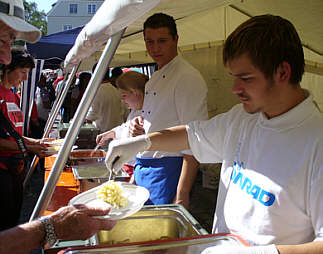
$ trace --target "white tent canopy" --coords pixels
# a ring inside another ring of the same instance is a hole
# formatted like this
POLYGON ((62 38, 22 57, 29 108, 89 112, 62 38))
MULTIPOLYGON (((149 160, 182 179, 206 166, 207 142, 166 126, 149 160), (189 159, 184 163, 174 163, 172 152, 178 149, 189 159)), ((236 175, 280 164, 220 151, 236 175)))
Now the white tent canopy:
POLYGON ((142 29, 143 23, 147 17, 156 12, 164 12, 172 16, 176 19, 180 37, 179 42, 179 47, 185 49, 189 45, 191 48, 202 43, 207 44, 220 41, 224 41, 227 37, 237 26, 250 17, 267 13, 281 16, 291 21, 295 26, 301 38, 305 49, 306 59, 319 64, 323 69, 323 32, 322 28, 323 24, 323 0, 311 0, 307 1, 299 0, 245 0, 241 1, 227 0, 184 0, 178 1, 162 0, 157 6, 130 25, 129 25, 118 49, 113 63, 122 62, 126 61, 124 55, 128 55, 129 63, 137 60, 131 55, 145 50, 142 33, 142 29))
POLYGON ((78 35, 74 45, 66 57, 65 62, 65 68, 70 69, 75 66, 85 58, 89 57, 91 55, 107 41, 111 36, 125 28, 132 23, 146 12, 154 7, 160 1, 152 0, 110 0, 104 2, 100 8, 90 21, 82 30, 79 35, 78 35))
MULTIPOLYGON (((299 0, 184 0, 177 1, 173 0, 161 0, 156 6, 131 23, 129 22, 122 40, 112 60, 111 66, 125 66, 153 62, 146 52, 143 37, 142 28, 145 20, 154 13, 163 12, 173 16, 176 20, 179 36, 179 53, 198 69, 205 78, 209 88, 209 110, 211 115, 222 112, 230 108, 236 101, 230 90, 231 81, 222 65, 221 52, 221 45, 226 38, 237 26, 250 17, 263 14, 279 15, 291 21, 296 28, 301 38, 304 48, 307 72, 304 78, 304 82, 322 86, 323 64, 323 0, 311 0, 307 1, 299 0), (213 104, 216 98, 217 105, 213 104)), ((99 50, 90 57, 85 57, 80 68, 90 70, 93 64, 98 61, 101 51, 99 50)), ((318 90, 321 97, 317 99, 319 104, 323 105, 322 91, 318 90)), ((108 7, 112 0, 107 0, 103 3, 108 7)))
MULTIPOLYGON (((295 26, 302 40, 307 62, 319 69, 323 75, 323 62, 323 0, 311 0, 307 1, 301 0, 194 0, 183 0, 179 1, 169 0, 154 1, 150 0, 120 0, 118 6, 114 6, 114 0, 106 0, 97 13, 81 33, 73 49, 74 53, 69 54, 67 58, 67 62, 76 62, 87 57, 100 47, 107 38, 118 29, 127 28, 122 40, 118 48, 112 64, 114 65, 142 63, 143 60, 152 62, 151 58, 146 59, 138 58, 138 52, 145 52, 145 49, 142 32, 143 22, 152 14, 158 12, 163 12, 173 16, 177 20, 177 24, 180 37, 179 42, 180 49, 184 50, 190 47, 201 47, 201 43, 205 46, 215 42, 224 41, 231 32, 241 23, 250 17, 267 13, 281 16, 291 21, 295 26), (123 19, 117 23, 111 25, 109 21, 107 23, 108 12, 113 13, 115 8, 120 8, 119 15, 126 12, 133 12, 127 20, 123 19), (90 45, 92 52, 87 49, 90 45), (100 25, 104 23, 104 27, 100 25)), ((101 51, 98 51, 94 57, 98 59, 101 51)))

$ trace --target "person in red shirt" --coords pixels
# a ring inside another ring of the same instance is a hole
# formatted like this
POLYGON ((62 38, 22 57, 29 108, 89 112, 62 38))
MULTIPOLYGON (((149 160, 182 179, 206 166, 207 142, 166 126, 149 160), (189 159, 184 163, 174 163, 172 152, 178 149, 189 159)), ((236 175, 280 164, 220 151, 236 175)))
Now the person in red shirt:
MULTIPOLYGON (((7 204, 5 205, 12 209, 1 209, 0 214, 0 229, 5 229, 13 226, 18 223, 19 216, 22 203, 24 170, 25 162, 21 149, 17 150, 16 138, 11 135, 8 135, 8 127, 0 129, 0 132, 0 189, 2 194, 6 194, 0 196, 0 201, 7 204)), ((18 134, 22 135, 24 123, 24 118, 23 113, 19 107, 20 103, 20 96, 12 92, 11 88, 13 87, 17 89, 23 81, 27 80, 29 71, 35 66, 33 57, 25 51, 17 50, 13 50, 11 53, 12 60, 10 64, 4 66, 0 86, 0 108, 3 115, 9 121, 13 128, 18 134)), ((41 140, 24 137, 22 137, 28 151, 33 153, 40 157, 44 157, 47 149, 45 145, 43 145, 41 140)), ((4 122, 5 118, 2 118, 2 122, 4 122)))

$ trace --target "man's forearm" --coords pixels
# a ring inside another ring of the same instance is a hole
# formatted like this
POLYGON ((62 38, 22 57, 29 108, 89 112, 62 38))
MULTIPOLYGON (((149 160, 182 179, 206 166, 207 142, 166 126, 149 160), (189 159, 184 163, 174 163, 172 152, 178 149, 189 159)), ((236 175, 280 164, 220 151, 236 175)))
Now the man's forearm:
POLYGON ((182 170, 178 185, 178 192, 179 190, 183 192, 188 193, 190 192, 195 180, 198 169, 199 162, 196 160, 194 156, 190 155, 184 155, 183 160, 182 170))
POLYGON ((189 209, 189 204, 190 192, 194 183, 198 169, 199 164, 195 157, 191 155, 184 155, 182 169, 180 177, 177 188, 177 192, 175 200, 175 203, 181 204, 187 209, 189 209))
POLYGON ((10 229, 0 232, 0 254, 11 253, 21 254, 30 252, 30 251, 41 247, 41 242, 43 241, 45 233, 43 226, 40 221, 33 221, 33 222, 20 225, 10 229))
POLYGON ((0 150, 7 150, 14 151, 19 150, 18 146, 16 142, 8 139, 4 139, 0 138, 0 150))
POLYGON ((123 164, 132 159, 140 152, 147 151, 162 151, 177 152, 189 149, 187 132, 185 126, 179 126, 146 135, 141 135, 125 139, 115 140, 110 142, 105 161, 105 163, 108 169, 114 169, 115 173, 122 168, 123 164))
POLYGON ((151 141, 151 146, 149 150, 152 151, 160 151, 177 152, 189 149, 188 137, 187 135, 186 128, 183 124, 182 126, 178 126, 170 128, 157 132, 156 132, 149 134, 149 137, 151 141))
MULTIPOLYGON (((4 150, 17 151, 19 150, 18 146, 16 142, 8 139, 1 139, 0 137, 0 150, 4 150)), ((22 137, 25 144, 26 144, 28 150, 28 146, 31 145, 35 145, 39 144, 39 140, 34 139, 32 138, 26 137, 22 137)))
POLYGON ((323 243, 322 241, 318 241, 316 242, 312 242, 303 244, 295 245, 277 245, 276 247, 278 250, 280 254, 319 254, 323 253, 323 243))

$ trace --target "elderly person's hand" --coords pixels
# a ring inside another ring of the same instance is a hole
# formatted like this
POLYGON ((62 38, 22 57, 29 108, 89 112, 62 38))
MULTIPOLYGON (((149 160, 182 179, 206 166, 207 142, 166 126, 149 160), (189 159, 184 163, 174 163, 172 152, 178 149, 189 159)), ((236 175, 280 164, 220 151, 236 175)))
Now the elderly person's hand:
POLYGON ((42 158, 50 155, 47 152, 47 146, 43 145, 27 145, 27 147, 28 151, 29 151, 35 154, 40 158, 42 158))
POLYGON ((145 131, 143 126, 144 124, 144 120, 142 116, 137 116, 139 117, 136 117, 130 121, 129 132, 130 136, 134 137, 137 136, 144 134, 145 134, 145 131))
POLYGON ((48 145, 44 143, 45 142, 41 139, 35 139, 27 137, 23 137, 25 143, 28 150, 29 151, 35 154, 39 157, 42 158, 48 156, 47 149, 48 145))
POLYGON ((96 218, 92 216, 103 216, 109 213, 110 208, 101 208, 86 206, 88 205, 78 204, 79 205, 69 206, 61 208, 49 216, 52 222, 58 239, 69 240, 85 240, 92 236, 100 230, 111 230, 117 222, 102 218, 96 218))

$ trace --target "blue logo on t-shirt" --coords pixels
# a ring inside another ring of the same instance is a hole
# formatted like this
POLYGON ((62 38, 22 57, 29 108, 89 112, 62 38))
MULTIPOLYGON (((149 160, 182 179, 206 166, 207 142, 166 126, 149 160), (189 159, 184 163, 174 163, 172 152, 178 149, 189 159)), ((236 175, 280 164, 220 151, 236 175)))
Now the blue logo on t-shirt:
POLYGON ((275 199, 275 195, 263 189, 259 186, 253 183, 251 179, 245 176, 243 172, 244 167, 244 163, 242 162, 234 162, 233 171, 232 169, 231 179, 232 183, 233 183, 239 186, 242 191, 244 191, 265 206, 270 206, 274 203, 275 199))

